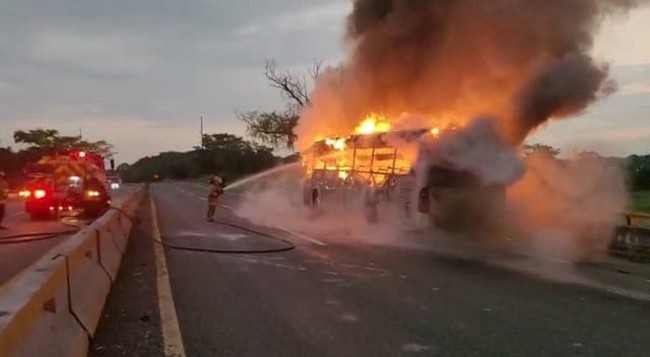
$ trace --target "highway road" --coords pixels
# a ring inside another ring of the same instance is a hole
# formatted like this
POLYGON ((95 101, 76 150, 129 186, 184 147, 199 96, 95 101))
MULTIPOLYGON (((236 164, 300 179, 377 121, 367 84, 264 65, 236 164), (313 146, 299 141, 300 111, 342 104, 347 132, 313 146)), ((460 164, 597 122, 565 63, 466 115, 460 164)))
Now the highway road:
MULTIPOLYGON (((162 254, 147 237, 156 237, 156 230, 150 227, 134 231, 120 275, 109 299, 105 313, 90 351, 91 356, 160 356, 175 349, 189 356, 645 356, 650 350, 650 302, 584 285, 561 283, 474 261, 449 257, 427 250, 331 239, 327 236, 295 234, 253 225, 223 208, 218 213, 220 221, 245 228, 210 223, 205 220, 205 189, 191 184, 155 184, 153 189, 160 234, 165 243, 211 249, 262 249, 286 247, 286 243, 269 239, 266 234, 290 240, 297 249, 282 253, 234 255, 193 252, 168 249, 162 254), (166 293, 167 283, 172 293, 166 293)), ((650 275, 641 270, 619 275, 635 287, 650 286, 650 275)), ((230 209, 238 204, 239 196, 227 194, 222 202, 230 209)), ((608 276, 612 271, 593 269, 584 271, 593 276, 608 276)), ((151 216, 145 208, 139 217, 145 222, 151 222, 151 216)))
MULTIPOLYGON (((5 231, 0 231, 0 286, 3 285, 38 259, 55 246, 65 240, 69 235, 64 234, 33 241, 33 237, 25 237, 17 241, 12 238, 10 244, 8 238, 15 235, 38 234, 46 232, 63 232, 72 230, 75 228, 61 224, 58 220, 48 220, 32 221, 29 216, 25 213, 23 202, 19 199, 13 199, 8 202, 7 209, 7 214, 4 224, 10 229, 5 231)), ((120 201, 131 188, 124 186, 120 189, 112 192, 112 199, 120 201)))

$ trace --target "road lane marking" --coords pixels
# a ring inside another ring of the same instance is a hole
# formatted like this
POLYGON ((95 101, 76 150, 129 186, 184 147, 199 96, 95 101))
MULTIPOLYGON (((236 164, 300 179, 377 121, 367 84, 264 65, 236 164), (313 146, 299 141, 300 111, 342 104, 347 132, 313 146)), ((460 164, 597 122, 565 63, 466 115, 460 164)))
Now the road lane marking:
MULTIPOLYGON (((156 266, 158 302, 164 346, 164 355, 167 357, 182 357, 186 356, 179 324, 177 316, 170 284, 169 275, 165 257, 164 249, 162 245, 154 243, 156 266)), ((158 224, 157 213, 153 195, 150 195, 151 219, 153 237, 157 240, 161 241, 161 236, 158 224)))
POLYGON ((227 210, 232 210, 232 207, 225 205, 221 204, 223 205, 220 205, 221 207, 227 210))
POLYGON ((306 235, 289 229, 282 228, 280 229, 296 237, 310 242, 317 245, 322 246, 326 246, 326 244, 314 238, 310 237, 306 235))
POLYGON ((207 201, 207 199, 203 197, 198 198, 203 201, 207 201))

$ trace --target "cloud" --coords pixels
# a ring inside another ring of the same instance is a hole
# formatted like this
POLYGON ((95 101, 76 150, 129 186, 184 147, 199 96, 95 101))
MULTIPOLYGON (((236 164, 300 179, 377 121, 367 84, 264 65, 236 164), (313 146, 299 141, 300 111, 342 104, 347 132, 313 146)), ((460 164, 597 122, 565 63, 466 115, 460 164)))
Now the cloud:
POLYGON ((293 0, 259 1, 196 0, 179 2, 174 0, 56 0, 48 1, 22 0, 7 2, 0 13, 0 92, 0 145, 12 144, 12 131, 38 126, 58 129, 68 135, 76 135, 81 126, 86 137, 107 139, 118 147, 118 161, 132 162, 141 156, 171 149, 190 149, 198 136, 198 119, 203 115, 207 131, 244 133, 244 128, 234 117, 235 110, 278 108, 283 105, 280 94, 266 83, 262 74, 265 58, 274 57, 283 68, 305 68, 313 58, 330 58, 338 55, 342 17, 350 4, 348 0, 293 0))
POLYGON ((235 30, 236 34, 243 37, 252 36, 259 36, 266 32, 301 32, 306 31, 310 32, 325 31, 331 31, 336 32, 341 29, 331 27, 330 25, 338 23, 342 26, 345 18, 352 8, 351 2, 334 2, 296 11, 292 11, 274 18, 265 19, 264 21, 247 24, 235 30))
MULTIPOLYGON (((265 57, 274 57, 282 68, 305 69, 314 58, 321 58, 330 63, 343 57, 341 42, 345 17, 352 5, 350 0, 238 0, 110 0, 21 0, 3 2, 0 18, 0 145, 12 144, 12 130, 39 126, 58 129, 68 135, 77 135, 80 126, 88 138, 105 139, 117 145, 118 161, 132 162, 140 157, 171 149, 189 149, 196 142, 199 116, 205 117, 206 130, 215 132, 228 131, 243 134, 245 128, 233 117, 236 110, 279 108, 283 104, 279 93, 266 83, 262 75, 265 57)), ((648 23, 630 15, 631 29, 603 38, 605 57, 616 57, 614 63, 650 63, 650 54, 646 50, 648 23)), ((625 70, 626 82, 640 80, 640 74, 625 70)), ((629 93, 616 107, 640 99, 629 93)), ((599 106, 597 110, 610 110, 599 106)))
POLYGON ((32 58, 40 64, 60 66, 105 76, 131 76, 143 73, 156 59, 146 51, 146 41, 126 36, 118 36, 78 33, 63 31, 44 31, 35 35, 32 51, 32 58))
POLYGON ((612 67, 612 74, 619 84, 619 89, 615 94, 603 101, 599 102, 592 108, 574 120, 554 122, 538 131, 535 136, 531 138, 528 142, 541 142, 562 148, 565 152, 573 150, 591 150, 599 152, 605 155, 620 156, 626 156, 633 153, 644 154, 650 153, 650 92, 648 84, 650 83, 650 65, 628 65, 612 67))
POLYGON ((605 22, 600 34, 595 43, 594 53, 598 57, 617 64, 618 65, 641 65, 650 63, 650 23, 647 22, 650 17, 650 7, 646 1, 645 5, 633 11, 626 16, 616 17, 605 22))
POLYGON ((643 94, 650 94, 650 80, 642 80, 626 84, 619 89, 619 93, 622 95, 643 94))

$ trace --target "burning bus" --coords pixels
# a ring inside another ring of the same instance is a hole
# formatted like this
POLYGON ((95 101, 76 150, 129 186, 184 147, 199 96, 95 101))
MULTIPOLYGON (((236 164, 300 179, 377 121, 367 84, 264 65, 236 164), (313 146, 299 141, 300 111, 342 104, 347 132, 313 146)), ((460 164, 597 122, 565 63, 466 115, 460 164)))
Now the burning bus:
POLYGON ((409 130, 391 130, 390 124, 370 118, 362 123, 355 134, 345 137, 328 138, 317 141, 303 153, 303 203, 312 209, 351 212, 361 209, 369 222, 377 222, 385 214, 396 214, 406 218, 413 218, 415 214, 427 215, 431 225, 441 228, 456 229, 472 225, 478 227, 496 207, 505 205, 505 185, 493 184, 487 182, 474 172, 461 168, 442 156, 432 160, 433 155, 428 154, 426 161, 419 157, 423 146, 437 151, 436 143, 457 130, 452 126, 446 129, 432 128, 409 130))

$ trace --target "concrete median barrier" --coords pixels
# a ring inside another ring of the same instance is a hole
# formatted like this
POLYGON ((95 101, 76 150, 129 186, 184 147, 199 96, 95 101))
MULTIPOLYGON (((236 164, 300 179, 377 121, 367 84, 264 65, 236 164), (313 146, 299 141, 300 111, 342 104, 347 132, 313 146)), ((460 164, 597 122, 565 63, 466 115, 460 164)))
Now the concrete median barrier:
MULTIPOLYGON (((112 284, 117 275, 122 257, 125 251, 133 222, 117 210, 110 210, 104 215, 52 250, 0 290, 0 357, 39 356, 85 356, 90 341, 99 322, 104 305, 112 284)), ((126 214, 134 215, 145 193, 145 189, 140 187, 116 206, 126 214)))

